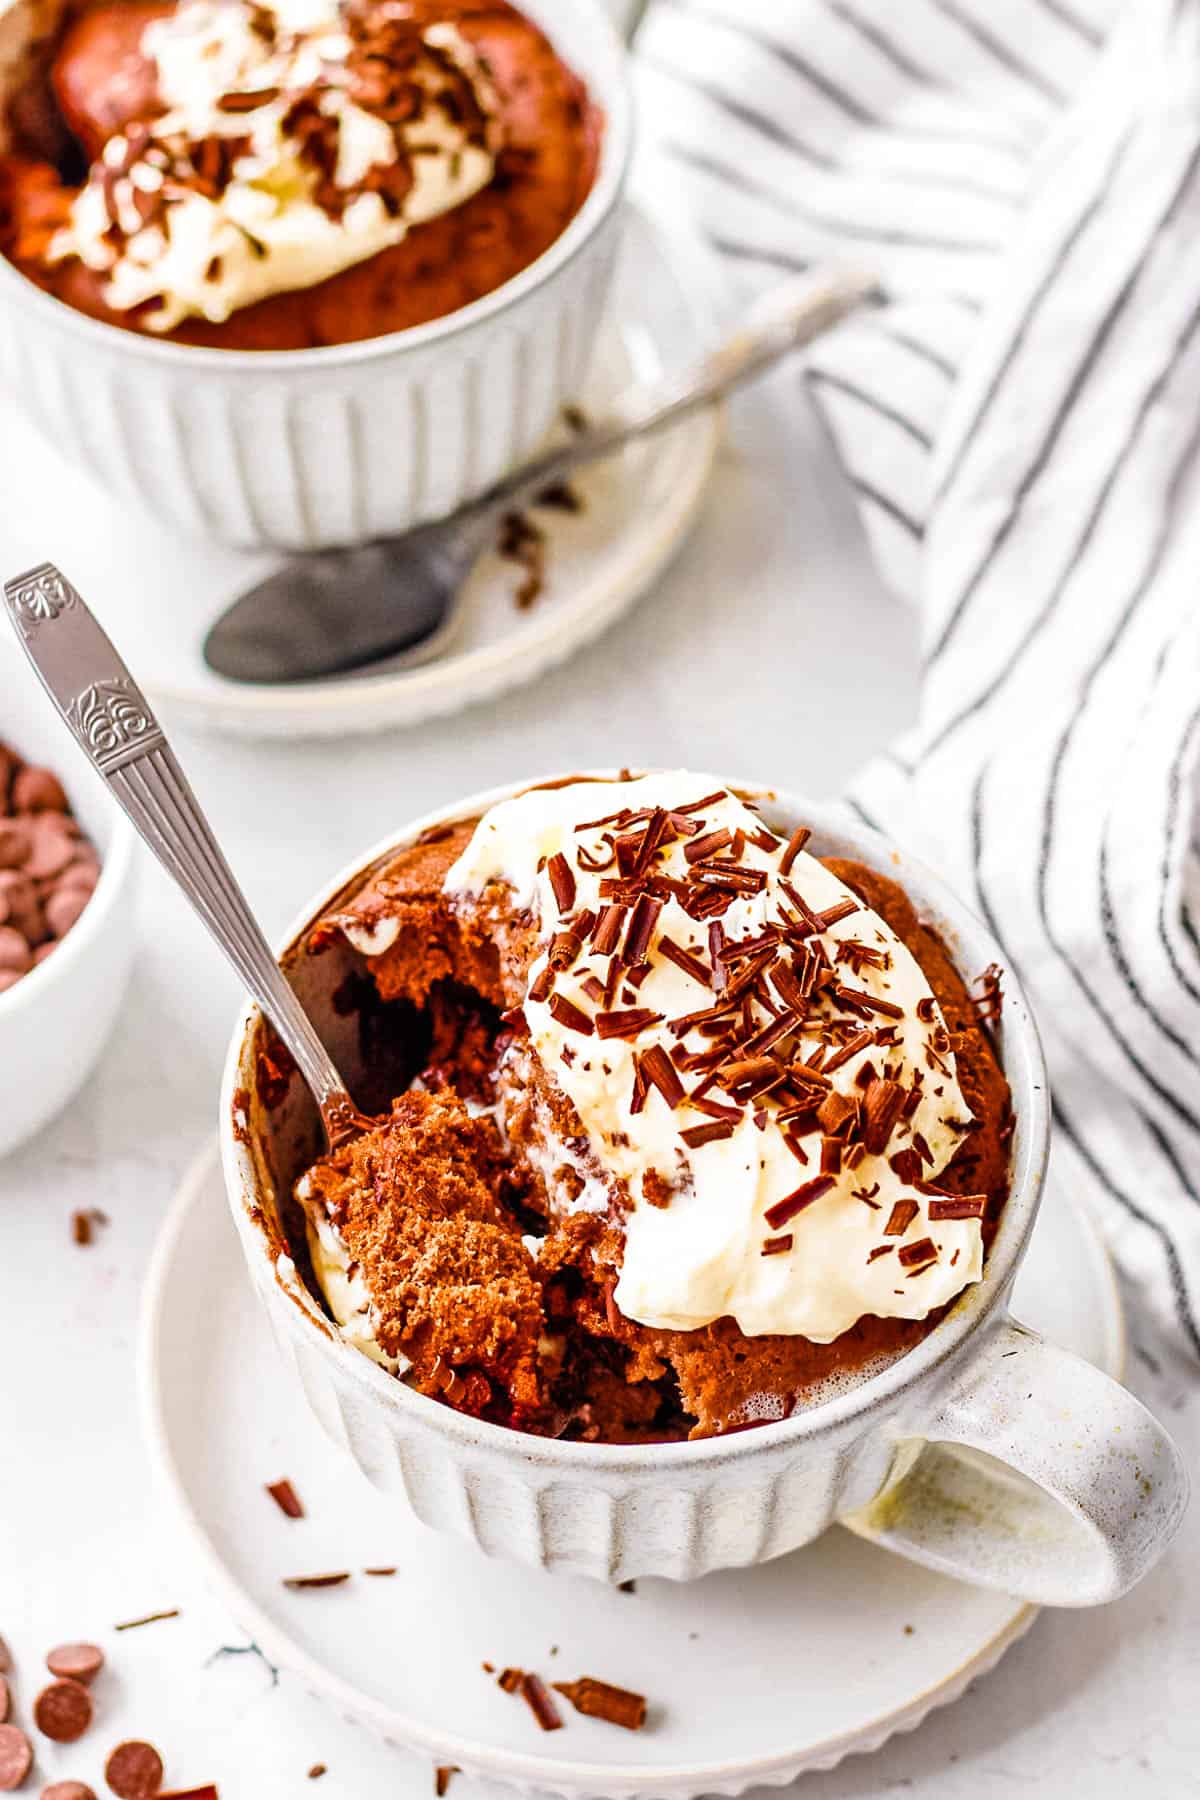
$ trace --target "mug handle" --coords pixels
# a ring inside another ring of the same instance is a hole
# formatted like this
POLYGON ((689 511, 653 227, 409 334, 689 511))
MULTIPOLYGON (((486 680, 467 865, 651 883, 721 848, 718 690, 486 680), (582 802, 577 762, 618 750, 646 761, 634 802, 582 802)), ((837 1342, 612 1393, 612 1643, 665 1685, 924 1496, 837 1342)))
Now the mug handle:
POLYGON ((869 1506, 844 1521, 859 1534, 934 1570, 1038 1604, 1084 1606, 1110 1601, 1130 1589, 1155 1562, 1178 1527, 1187 1503, 1189 1480, 1181 1455, 1157 1419, 1121 1385, 1082 1359, 1009 1318, 1001 1318, 979 1346, 966 1374, 947 1389, 922 1439, 901 1444, 886 1486, 869 1506))

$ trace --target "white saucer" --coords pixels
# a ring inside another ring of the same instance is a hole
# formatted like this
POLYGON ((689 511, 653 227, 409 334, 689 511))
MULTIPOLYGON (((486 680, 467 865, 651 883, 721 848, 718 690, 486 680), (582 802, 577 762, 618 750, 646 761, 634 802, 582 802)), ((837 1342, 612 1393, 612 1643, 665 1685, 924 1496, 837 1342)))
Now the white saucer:
MULTIPOLYGON (((153 1463, 207 1584, 266 1655, 331 1704, 329 1744, 357 1724, 436 1763, 463 1767, 451 1800, 470 1800, 470 1776, 569 1796, 738 1794, 754 1783, 778 1784, 878 1745, 960 1694, 1030 1626, 1034 1608, 930 1574, 838 1529, 806 1549, 750 1572, 730 1572, 686 1586, 643 1580, 634 1595, 487 1560, 476 1549, 429 1531, 372 1489, 329 1446, 279 1360, 244 1269, 213 1154, 193 1168, 163 1229, 145 1294, 140 1352, 144 1421, 153 1463), (506 1696, 480 1668, 483 1660, 535 1669, 549 1680, 594 1675, 648 1694, 651 1721, 638 1737, 564 1709, 566 1729, 542 1735, 520 1698, 506 1696), (286 1522, 263 1494, 264 1483, 288 1475, 306 1506, 305 1520, 286 1522), (352 1569, 354 1580, 335 1589, 287 1591, 284 1576, 352 1569), (377 1564, 398 1568, 390 1580, 359 1573, 377 1564)), ((1106 1255, 1092 1227, 1061 1195, 1051 1195, 1017 1285, 1017 1315, 1117 1375, 1125 1346, 1120 1304, 1106 1255)), ((398 1762, 387 1792, 429 1794, 429 1765, 398 1762)))
MULTIPOLYGON (((548 535, 546 589, 526 612, 514 603, 522 572, 512 563, 489 556, 473 577, 456 637, 445 655, 427 666, 282 688, 228 683, 205 667, 200 650, 209 626, 236 594, 274 565, 270 555, 243 553, 167 532, 148 515, 121 506, 90 480, 62 464, 49 443, 28 432, 0 433, 0 487, 7 499, 0 539, 6 573, 48 558, 62 565, 99 615, 151 699, 173 721, 254 737, 324 736, 410 724, 464 707, 532 679, 592 639, 644 592, 681 543, 703 494, 719 439, 719 417, 710 412, 628 452, 574 482, 586 504, 579 516, 541 508, 535 516, 548 535)), ((715 331, 712 273, 701 251, 631 208, 604 335, 597 346, 584 406, 595 410, 628 383, 683 366, 711 342, 715 331)))

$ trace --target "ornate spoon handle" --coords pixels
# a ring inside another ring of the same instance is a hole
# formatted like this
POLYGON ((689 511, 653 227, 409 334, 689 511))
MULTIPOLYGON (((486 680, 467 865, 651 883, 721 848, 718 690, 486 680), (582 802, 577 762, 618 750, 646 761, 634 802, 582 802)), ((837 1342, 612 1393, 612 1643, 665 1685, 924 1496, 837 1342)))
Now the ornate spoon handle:
POLYGON ((353 1131, 358 1117, 340 1076, 274 957, 150 705, 79 593, 53 564, 44 563, 5 583, 6 604, 20 641, 41 682, 82 749, 151 850, 179 886, 291 1052, 319 1106, 332 1144, 353 1131))

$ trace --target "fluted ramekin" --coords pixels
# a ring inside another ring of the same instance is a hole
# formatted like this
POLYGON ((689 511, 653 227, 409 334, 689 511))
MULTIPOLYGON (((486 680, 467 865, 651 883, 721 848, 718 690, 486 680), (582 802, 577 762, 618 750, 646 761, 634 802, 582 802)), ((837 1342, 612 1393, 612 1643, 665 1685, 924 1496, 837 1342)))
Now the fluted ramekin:
MULTIPOLYGON (((1000 1048, 1013 1099, 1011 1191, 980 1283, 967 1290, 915 1348, 890 1367, 795 1417, 713 1440, 631 1447, 544 1440, 461 1415, 390 1377, 340 1337, 296 1272, 280 1217, 294 1180, 321 1147, 315 1108, 297 1076, 268 1106, 257 1077, 264 1022, 252 1007, 234 1032, 221 1097, 220 1136, 228 1195, 249 1270, 282 1349, 321 1424, 375 1486, 405 1498, 425 1524, 471 1539, 491 1554, 613 1582, 650 1574, 682 1579, 763 1561, 811 1540, 837 1518, 928 1566, 1044 1603, 1085 1604, 1113 1597, 1137 1580, 1164 1548, 1182 1515, 1188 1486, 1181 1459, 1157 1421, 1116 1383, 1007 1318, 1006 1301, 1041 1199, 1050 1114, 1039 1041, 1018 982, 989 933, 926 868, 832 808, 755 788, 768 821, 787 836, 801 822, 811 827, 814 854, 852 857, 900 881, 970 979, 998 964, 1004 998, 1000 1048), (988 1454, 965 1458, 946 1445, 988 1454)), ((476 814, 519 789, 507 786, 419 819, 374 848, 309 905, 285 941, 281 959, 353 1091, 363 1064, 356 1017, 340 1015, 333 1000, 355 958, 341 943, 309 956, 301 948, 312 924, 386 856, 431 825, 476 814)))
MULTIPOLYGON (((578 393, 605 304, 618 241, 632 136, 632 110, 624 49, 599 0, 521 0, 606 114, 596 181, 581 210, 547 252, 509 282, 463 309, 426 325, 344 346, 288 352, 237 352, 164 343, 94 321, 40 290, 0 257, 0 380, 37 426, 70 458, 127 499, 185 531, 242 545, 305 549, 361 541, 442 515, 476 494, 538 446, 565 403, 578 393)), ((48 0, 18 0, 0 24, 0 82, 20 64, 22 11, 38 8, 37 29, 45 30, 48 0)))

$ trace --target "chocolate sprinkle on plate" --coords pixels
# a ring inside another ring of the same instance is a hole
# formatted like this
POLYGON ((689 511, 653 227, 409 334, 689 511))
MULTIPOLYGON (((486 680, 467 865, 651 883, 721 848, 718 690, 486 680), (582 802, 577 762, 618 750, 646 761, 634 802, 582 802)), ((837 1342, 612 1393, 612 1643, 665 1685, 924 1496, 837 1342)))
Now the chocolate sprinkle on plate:
POLYGON ((589 1677, 583 1677, 575 1682, 553 1682, 554 1689, 564 1696, 578 1712, 634 1731, 642 1729, 645 1724, 647 1705, 644 1695, 589 1677))

